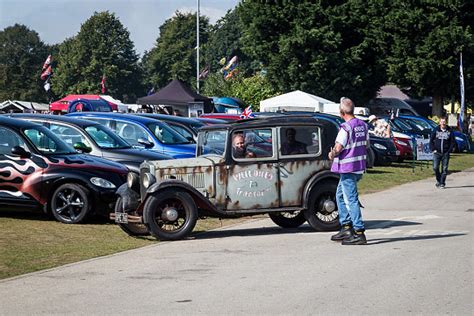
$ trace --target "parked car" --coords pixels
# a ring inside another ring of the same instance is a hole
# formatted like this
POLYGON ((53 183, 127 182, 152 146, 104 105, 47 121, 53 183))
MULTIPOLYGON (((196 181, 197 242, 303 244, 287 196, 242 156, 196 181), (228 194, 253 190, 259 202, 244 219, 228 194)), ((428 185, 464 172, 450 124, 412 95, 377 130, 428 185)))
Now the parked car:
MULTIPOLYGON (((438 125, 438 124, 431 120, 427 118, 420 116, 407 116, 399 116, 399 118, 410 125, 413 129, 417 129, 424 133, 429 133, 431 134, 438 125)), ((456 147, 455 145, 454 151, 461 152, 466 151, 470 151, 470 141, 467 135, 453 128, 453 133, 456 143, 456 147)))
POLYGON ((80 119, 66 116, 34 114, 11 114, 13 118, 28 120, 42 125, 51 130, 57 136, 67 143, 73 146, 75 149, 91 155, 107 159, 118 162, 124 165, 131 171, 138 173, 140 164, 146 160, 159 160, 172 159, 172 157, 161 153, 133 147, 123 139, 116 135, 115 133, 105 126, 93 121, 80 119))
POLYGON ((201 127, 209 125, 227 123, 223 120, 213 119, 209 119, 191 118, 175 116, 163 114, 142 113, 138 113, 135 115, 143 116, 155 119, 160 120, 166 123, 187 139, 197 142, 198 131, 201 127))
POLYGON ((59 221, 64 223, 73 224, 81 222, 94 212, 99 213, 108 213, 116 199, 115 192, 117 188, 126 182, 127 168, 120 164, 100 158, 77 153, 74 148, 61 140, 52 132, 41 125, 26 121, 0 116, 0 205, 9 209, 23 208, 36 208, 52 214, 59 221))
POLYGON ((68 108, 68 113, 79 112, 95 111, 98 112, 112 112, 112 107, 108 102, 104 100, 99 98, 98 100, 80 99, 75 100, 70 102, 68 108))
POLYGON ((314 230, 335 230, 339 228, 337 206, 335 200, 335 194, 338 181, 338 175, 329 171, 331 164, 327 156, 339 129, 330 122, 306 115, 287 117, 280 116, 236 122, 237 123, 204 127, 199 130, 196 158, 168 161, 149 161, 142 164, 139 177, 129 176, 127 184, 120 187, 117 192, 119 196, 114 213, 110 217, 120 224, 145 224, 151 234, 161 240, 174 240, 183 238, 191 233, 198 218, 207 216, 224 218, 244 216, 267 213, 276 224, 282 227, 298 227, 307 221, 314 230), (247 150, 254 150, 258 153, 246 158, 238 158, 232 148, 232 140, 235 135, 247 136, 259 135, 259 140, 247 145, 247 150), (304 144, 306 151, 296 154, 284 154, 283 149, 288 140, 286 134, 287 129, 293 129, 296 133, 296 140, 304 144))
POLYGON ((78 118, 83 118, 97 122, 108 127, 133 146, 140 148, 144 148, 168 155, 174 158, 187 158, 195 156, 196 146, 192 141, 187 139, 173 129, 167 124, 154 119, 130 114, 112 113, 88 112, 74 113, 66 115, 78 118))

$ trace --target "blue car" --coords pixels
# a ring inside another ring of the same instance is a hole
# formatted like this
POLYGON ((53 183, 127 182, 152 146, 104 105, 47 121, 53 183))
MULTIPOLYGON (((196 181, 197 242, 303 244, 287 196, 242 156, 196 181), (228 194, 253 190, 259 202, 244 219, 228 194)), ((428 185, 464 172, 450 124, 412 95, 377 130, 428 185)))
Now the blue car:
POLYGON ((86 119, 94 121, 106 126, 114 131, 118 135, 124 139, 134 147, 150 149, 170 156, 174 158, 188 158, 195 157, 196 147, 194 142, 187 139, 172 128, 166 123, 150 118, 128 114, 114 113, 88 112, 78 112, 67 114, 67 115, 86 119))
MULTIPOLYGON (((420 116, 412 116, 404 115, 399 117, 399 118, 403 120, 415 129, 418 129, 422 131, 429 131, 430 134, 438 125, 433 121, 427 118, 420 116)), ((456 142, 456 146, 454 150, 458 152, 469 151, 470 149, 470 142, 467 136, 463 133, 457 130, 453 130, 454 137, 456 142)))

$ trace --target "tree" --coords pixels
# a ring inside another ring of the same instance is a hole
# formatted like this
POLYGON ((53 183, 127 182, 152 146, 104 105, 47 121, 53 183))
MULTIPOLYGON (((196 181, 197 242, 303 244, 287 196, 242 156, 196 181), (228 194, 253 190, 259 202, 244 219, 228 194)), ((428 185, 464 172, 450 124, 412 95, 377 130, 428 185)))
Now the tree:
MULTIPOLYGON (((164 24, 160 26, 160 34, 156 41, 155 47, 144 56, 143 66, 146 73, 146 84, 157 88, 162 87, 169 83, 173 79, 179 79, 191 85, 195 84, 196 76, 196 52, 195 48, 197 44, 196 35, 196 14, 176 12, 172 18, 166 20, 164 24)), ((204 45, 208 41, 209 23, 209 18, 201 16, 200 19, 200 44, 204 45)))
POLYGON ((60 48, 56 73, 52 81, 53 90, 60 95, 75 93, 89 93, 96 94, 101 92, 100 84, 102 78, 105 74, 106 79, 107 93, 122 99, 126 102, 135 102, 136 98, 144 93, 144 89, 141 83, 142 76, 138 62, 138 58, 128 32, 115 15, 108 12, 97 12, 82 25, 79 33, 74 37, 63 42, 60 48))
POLYGON ((29 29, 25 25, 15 24, 14 26, 8 27, 0 32, 0 100, 12 99, 39 102, 43 102, 47 101, 47 95, 43 88, 43 83, 40 77, 43 64, 49 52, 48 47, 40 39, 38 33, 29 29))
POLYGON ((244 28, 242 41, 244 45, 243 50, 253 58, 263 63, 270 82, 283 92, 287 92, 297 89, 318 95, 328 99, 337 100, 342 96, 349 96, 358 104, 362 104, 373 97, 386 80, 383 58, 384 50, 384 38, 379 26, 387 9, 385 1, 369 0, 330 1, 306 2, 275 1, 273 5, 259 1, 246 1, 241 3, 238 9, 244 28))
POLYGON ((238 56, 238 69, 241 74, 248 76, 255 72, 258 68, 249 56, 242 51, 242 44, 241 40, 242 32, 242 28, 241 21, 239 17, 237 8, 229 11, 224 17, 218 20, 216 24, 212 26, 209 35, 209 41, 203 48, 205 62, 212 73, 224 67, 218 62, 223 58, 229 60, 234 56, 238 56))
POLYGON ((433 107, 432 114, 438 116, 442 115, 443 107, 443 98, 453 95, 459 95, 459 52, 468 47, 474 38, 469 27, 461 24, 460 20, 462 4, 467 1, 458 0, 446 2, 442 1, 405 1, 401 0, 392 2, 392 8, 386 15, 387 32, 390 36, 390 48, 387 59, 388 67, 388 74, 390 81, 402 87, 407 87, 408 93, 412 95, 423 96, 433 96, 433 107))

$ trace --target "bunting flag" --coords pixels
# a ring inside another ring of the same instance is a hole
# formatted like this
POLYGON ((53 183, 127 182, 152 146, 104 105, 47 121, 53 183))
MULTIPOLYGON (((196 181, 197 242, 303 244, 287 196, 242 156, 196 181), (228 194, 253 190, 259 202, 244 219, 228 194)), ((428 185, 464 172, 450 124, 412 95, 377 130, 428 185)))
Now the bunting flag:
POLYGON ((155 92, 155 88, 153 87, 148 91, 147 96, 151 95, 155 92))
POLYGON ((465 104, 464 79, 463 74, 463 70, 462 53, 460 53, 460 87, 461 99, 460 110, 459 123, 459 127, 460 127, 462 131, 464 126, 463 124, 464 118, 465 104))
POLYGON ((43 73, 48 67, 49 66, 51 65, 52 58, 50 54, 45 61, 42 68, 43 73))
POLYGON ((101 81, 101 90, 102 94, 105 94, 107 89, 106 88, 106 77, 104 74, 101 81))
POLYGON ((240 118, 242 119, 246 119, 253 118, 254 116, 252 112, 251 106, 249 106, 241 113, 240 118))
POLYGON ((45 80, 49 79, 49 78, 52 74, 52 68, 50 64, 48 67, 47 65, 47 68, 42 71, 41 76, 40 75, 41 80, 45 80))

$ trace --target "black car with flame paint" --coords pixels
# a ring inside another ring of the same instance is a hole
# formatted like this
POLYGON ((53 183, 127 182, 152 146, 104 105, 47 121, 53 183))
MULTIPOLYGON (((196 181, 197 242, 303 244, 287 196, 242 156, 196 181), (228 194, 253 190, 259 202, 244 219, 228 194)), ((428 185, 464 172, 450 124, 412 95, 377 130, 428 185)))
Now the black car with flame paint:
POLYGON ((120 164, 104 159, 77 153, 73 147, 64 142, 46 128, 38 124, 6 117, 0 117, 0 208, 11 210, 16 209, 35 208, 50 212, 60 222, 72 224, 81 222, 91 213, 108 213, 115 200, 114 191, 126 181, 127 168, 120 164))
POLYGON ((126 183, 117 190, 118 198, 114 212, 110 216, 119 224, 134 228, 133 232, 125 230, 134 235, 150 233, 158 239, 167 240, 181 239, 191 233, 198 219, 202 217, 237 217, 268 213, 274 223, 284 228, 296 228, 307 221, 312 228, 321 231, 339 229, 337 206, 334 199, 339 176, 329 171, 332 163, 328 159, 328 154, 338 131, 337 126, 325 120, 316 119, 310 115, 270 117, 204 127, 199 130, 196 157, 176 160, 148 161, 141 164, 139 177, 130 172, 126 183), (243 147, 238 152, 233 146, 233 140, 242 139, 243 147))

